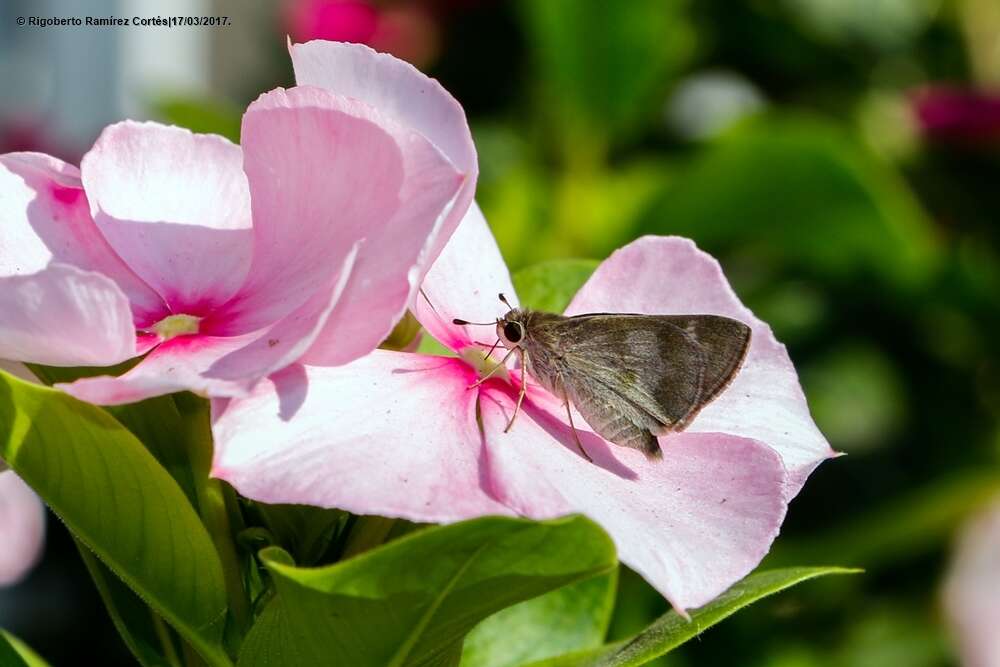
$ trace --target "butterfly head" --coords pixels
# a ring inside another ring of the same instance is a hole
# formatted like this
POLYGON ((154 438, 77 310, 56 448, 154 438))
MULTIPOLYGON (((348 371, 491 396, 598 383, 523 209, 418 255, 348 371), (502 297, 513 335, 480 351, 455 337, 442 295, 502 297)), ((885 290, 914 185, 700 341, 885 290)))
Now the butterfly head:
POLYGON ((502 317, 497 319, 496 328, 497 337, 509 351, 516 347, 520 347, 524 340, 526 334, 525 319, 525 311, 519 308, 513 308, 502 293, 499 296, 500 300, 509 308, 508 312, 502 317))
POLYGON ((461 319, 454 319, 453 322, 458 325, 486 325, 495 324, 498 342, 502 344, 509 350, 522 345, 526 335, 526 328, 525 324, 527 312, 523 309, 512 307, 502 292, 499 296, 502 303, 508 307, 508 312, 493 322, 471 322, 461 319))
POLYGON ((496 327, 497 336, 507 349, 512 349, 519 346, 523 343, 526 333, 524 318, 524 311, 517 309, 512 309, 503 317, 498 319, 496 327))

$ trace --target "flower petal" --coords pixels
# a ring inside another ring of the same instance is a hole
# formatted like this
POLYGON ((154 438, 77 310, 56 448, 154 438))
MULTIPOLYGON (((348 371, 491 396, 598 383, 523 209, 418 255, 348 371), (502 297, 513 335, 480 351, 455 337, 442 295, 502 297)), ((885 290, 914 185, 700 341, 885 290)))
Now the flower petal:
POLYGON ((496 296, 502 292, 514 307, 518 302, 509 273, 492 234, 478 205, 474 201, 463 220, 425 278, 413 305, 414 314, 421 323, 438 341, 457 352, 476 341, 491 343, 496 336, 492 327, 460 326, 453 324, 452 320, 457 317, 472 322, 491 322, 508 310, 496 296))
POLYGON ((105 237, 131 268, 161 295, 173 312, 202 316, 232 296, 244 281, 249 266, 253 240, 251 231, 250 201, 240 148, 220 136, 195 134, 177 127, 127 121, 108 126, 81 162, 82 177, 94 218, 105 237))
POLYGON ((38 497, 23 481, 12 472, 0 472, 0 535, 3 541, 3 549, 0 549, 0 587, 15 584, 25 576, 40 558, 44 546, 45 524, 45 509, 38 497))
POLYGON ((691 432, 723 432, 755 439, 766 443, 780 454, 789 471, 789 498, 794 497, 816 465, 835 454, 812 420, 794 367, 784 346, 776 340, 770 328, 741 303, 726 279, 718 262, 686 238, 648 236, 623 247, 602 263, 576 296, 565 312, 570 315, 592 312, 612 312, 654 314, 720 314, 738 319, 753 327, 751 346, 743 366, 729 387, 714 401, 703 409, 687 429, 691 432))
POLYGON ((136 402, 152 397, 187 390, 206 396, 245 396, 255 379, 234 379, 210 377, 206 372, 223 357, 253 342, 256 338, 253 334, 233 337, 180 336, 162 343, 132 369, 118 377, 102 376, 83 378, 68 384, 55 384, 56 387, 81 400, 100 405, 118 405, 136 402))
MULTIPOLYGON (((311 347, 337 306, 352 276, 360 246, 359 242, 354 246, 341 267, 341 273, 331 276, 332 286, 317 291, 310 300, 262 333, 254 334, 256 339, 216 360, 203 374, 208 378, 249 382, 248 387, 254 382, 295 362, 311 347)), ((344 348, 350 348, 350 341, 345 341, 344 348)))
POLYGON ((269 92, 252 104, 244 118, 243 141, 254 206, 256 256, 246 287, 225 310, 218 332, 240 332, 271 324, 296 309, 338 272, 355 242, 364 241, 342 297, 309 357, 325 364, 346 363, 376 347, 398 321, 416 284, 415 272, 424 260, 428 238, 463 178, 433 146, 419 136, 400 129, 360 102, 342 99, 320 88, 298 88, 269 92))
POLYGON ((303 44, 288 44, 297 84, 321 87, 343 97, 359 100, 376 109, 395 122, 424 136, 440 150, 466 177, 450 211, 439 227, 427 254, 427 262, 418 278, 422 278, 423 274, 441 251, 466 212, 473 198, 478 174, 477 156, 463 108, 437 81, 426 76, 409 63, 387 54, 381 54, 361 44, 350 44, 316 40, 303 44))
POLYGON ((484 477, 481 440, 475 419, 475 392, 466 389, 475 376, 460 360, 377 350, 366 357, 338 368, 292 366, 260 383, 249 398, 213 403, 215 448, 213 475, 229 482, 245 496, 267 503, 300 503, 344 509, 356 513, 401 517, 416 521, 452 521, 488 514, 510 514, 479 486, 484 477))
POLYGON ((1000 664, 1000 636, 997 632, 997 621, 1000 617, 1000 501, 965 525, 945 584, 944 601, 948 618, 958 641, 958 652, 967 667, 994 667, 1000 664))
POLYGON ((578 454, 567 423, 528 401, 508 434, 503 432, 515 404, 510 392, 492 386, 483 392, 481 412, 493 492, 507 506, 532 518, 547 518, 575 512, 584 513, 602 525, 616 542, 621 560, 639 573, 681 612, 707 603, 749 572, 760 562, 778 533, 786 508, 783 492, 785 472, 779 457, 769 447, 750 439, 715 433, 681 433, 661 438, 665 458, 651 463, 639 452, 610 445, 589 431, 577 430, 593 464, 578 454))
MULTIPOLYGON (((34 383, 39 384, 37 377, 31 372, 29 368, 22 363, 3 359, 0 359, 0 370, 10 374, 22 380, 34 383)), ((3 470, 3 464, 0 460, 0 470, 3 470)))
POLYGON ((34 274, 0 277, 0 358, 58 366, 104 366, 118 363, 136 356, 136 337, 129 302, 118 286, 110 278, 98 273, 81 270, 73 266, 55 263, 34 274))
POLYGON ((34 274, 54 262, 71 265, 86 271, 95 271, 106 275, 118 285, 131 302, 137 328, 148 326, 164 315, 165 306, 157 294, 127 267, 103 237, 91 218, 88 203, 76 168, 50 156, 36 153, 12 153, 0 156, 0 276, 34 274))
MULTIPOLYGON (((110 405, 130 403, 159 395, 185 390, 212 397, 245 396, 260 379, 295 362, 315 339, 338 301, 350 276, 358 249, 355 245, 342 267, 342 274, 332 276, 333 284, 329 290, 320 290, 301 307, 266 330, 235 336, 218 337, 205 335, 182 336, 163 343, 133 369, 119 377, 104 376, 82 379, 70 384, 57 386, 78 398, 95 404, 110 405)), ((144 347, 155 345, 158 341, 139 338, 138 343, 144 347)))

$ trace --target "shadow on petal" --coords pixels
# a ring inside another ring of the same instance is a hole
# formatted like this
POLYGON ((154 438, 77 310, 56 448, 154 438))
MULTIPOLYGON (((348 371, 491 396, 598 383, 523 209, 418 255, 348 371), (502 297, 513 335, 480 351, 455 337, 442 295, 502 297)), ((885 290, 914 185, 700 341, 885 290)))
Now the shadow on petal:
POLYGON ((290 421, 297 413, 305 401, 309 386, 309 380, 305 368, 299 364, 294 364, 268 376, 274 386, 274 390, 277 395, 279 406, 279 418, 283 421, 290 421))
MULTIPOLYGON (((560 445, 567 449, 577 456, 583 458, 579 452, 570 426, 547 409, 536 404, 526 397, 517 419, 530 418, 560 445)), ((638 477, 635 471, 618 460, 607 441, 590 431, 578 428, 576 429, 581 444, 592 460, 592 464, 626 480, 634 480, 638 477)), ((495 405, 504 418, 509 421, 511 412, 506 404, 490 396, 488 392, 482 392, 481 398, 495 405)), ((491 383, 491 387, 502 387, 511 399, 516 401, 516 392, 513 388, 498 382, 491 383)), ((539 388, 534 391, 545 391, 539 388)))

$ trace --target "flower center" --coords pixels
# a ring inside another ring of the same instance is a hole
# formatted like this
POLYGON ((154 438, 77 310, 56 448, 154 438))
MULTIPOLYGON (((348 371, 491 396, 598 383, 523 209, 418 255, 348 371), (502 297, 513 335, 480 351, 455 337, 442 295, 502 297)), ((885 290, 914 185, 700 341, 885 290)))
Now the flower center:
POLYGON ((175 314, 164 318, 152 326, 151 330, 159 335, 166 341, 178 336, 184 335, 197 334, 199 331, 199 325, 201 318, 194 316, 183 314, 175 314))
MULTIPOLYGON (((509 382, 509 375, 506 367, 501 365, 498 358, 487 356, 485 349, 474 346, 470 346, 461 350, 459 354, 460 358, 476 370, 478 377, 481 379, 488 375, 491 377, 501 378, 505 381, 509 382)), ((502 351, 507 352, 501 348, 502 351)))

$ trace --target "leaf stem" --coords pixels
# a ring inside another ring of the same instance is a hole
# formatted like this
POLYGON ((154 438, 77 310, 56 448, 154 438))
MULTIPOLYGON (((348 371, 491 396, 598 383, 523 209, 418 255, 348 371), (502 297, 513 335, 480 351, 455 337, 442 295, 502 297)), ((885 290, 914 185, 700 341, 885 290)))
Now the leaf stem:
POLYGON ((340 560, 345 560, 382 544, 386 539, 396 523, 396 519, 377 516, 358 516, 348 536, 340 560))

